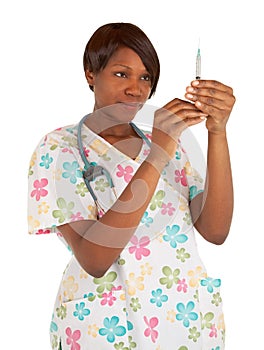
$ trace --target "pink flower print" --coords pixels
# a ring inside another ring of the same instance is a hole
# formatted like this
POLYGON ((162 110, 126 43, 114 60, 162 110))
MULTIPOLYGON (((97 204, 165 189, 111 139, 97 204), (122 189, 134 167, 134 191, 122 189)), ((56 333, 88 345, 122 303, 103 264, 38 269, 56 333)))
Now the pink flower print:
POLYGON ((68 337, 66 341, 67 345, 71 345, 70 350, 80 350, 81 346, 76 341, 80 339, 81 334, 80 330, 75 330, 73 333, 70 327, 67 327, 65 331, 68 337))
POLYGON ((72 214, 71 218, 71 222, 82 220, 84 220, 84 218, 81 214, 80 212, 75 213, 77 214, 72 214))
POLYGON ((32 197, 36 196, 36 200, 39 201, 41 197, 45 197, 48 193, 49 192, 45 189, 43 187, 47 186, 48 182, 49 181, 45 178, 43 178, 39 181, 40 180, 35 180, 33 184, 33 185, 35 189, 31 193, 31 197, 32 197))
POLYGON ((120 170, 115 174, 119 177, 124 177, 124 179, 128 184, 132 177, 132 174, 134 170, 131 166, 126 166, 124 169, 120 164, 116 167, 120 170))
POLYGON ((142 258, 142 256, 147 256, 150 254, 150 250, 146 248, 145 248, 150 242, 149 238, 146 236, 140 238, 140 240, 138 240, 137 236, 134 235, 131 239, 130 242, 134 245, 130 247, 129 248, 129 253, 131 254, 135 253, 135 256, 137 260, 141 260, 142 258))
POLYGON ((40 229, 35 233, 38 234, 49 234, 51 231, 49 229, 43 230, 44 229, 40 229))
POLYGON ((103 300, 101 301, 101 305, 103 305, 103 306, 107 304, 108 306, 112 306, 114 303, 115 300, 116 302, 116 298, 117 297, 113 296, 112 292, 108 292, 110 293, 103 293, 102 296, 103 300))
POLYGON ((185 294, 187 291, 188 285, 186 284, 186 280, 184 279, 180 280, 178 280, 177 285, 178 285, 177 287, 177 291, 179 292, 183 291, 185 294))
POLYGON ((144 157, 145 156, 148 156, 150 152, 150 149, 145 149, 143 152, 144 157))
POLYGON ((211 332, 209 334, 210 337, 214 337, 217 338, 217 330, 214 324, 211 326, 211 332))
POLYGON ((148 327, 148 328, 145 329, 144 334, 147 338, 148 337, 150 336, 153 343, 155 343, 158 337, 158 331, 153 329, 158 325, 158 321, 159 322, 157 317, 153 317, 148 321, 146 316, 144 316, 144 320, 148 327))
POLYGON ((146 133, 145 135, 150 141, 152 138, 152 134, 146 133))
POLYGON ((169 216, 173 215, 173 214, 175 210, 175 209, 176 208, 172 207, 172 203, 169 202, 168 204, 162 203, 162 207, 161 214, 163 215, 168 214, 169 216))
POLYGON ((187 186, 187 180, 186 176, 185 171, 184 169, 180 170, 175 170, 175 175, 176 175, 175 179, 176 183, 182 182, 180 183, 184 186, 187 186))
POLYGON ((62 149, 62 152, 65 153, 70 152, 68 153, 73 154, 73 152, 70 148, 66 147, 62 149))
POLYGON ((90 150, 85 147, 84 148, 84 153, 86 157, 88 157, 90 152, 90 150))

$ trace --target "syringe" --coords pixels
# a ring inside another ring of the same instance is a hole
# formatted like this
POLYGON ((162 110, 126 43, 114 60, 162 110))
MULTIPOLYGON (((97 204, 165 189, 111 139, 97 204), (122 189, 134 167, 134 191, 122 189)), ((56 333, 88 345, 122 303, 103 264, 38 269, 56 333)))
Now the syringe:
POLYGON ((199 43, 196 59, 196 79, 200 79, 201 77, 201 61, 200 46, 200 40, 199 43))

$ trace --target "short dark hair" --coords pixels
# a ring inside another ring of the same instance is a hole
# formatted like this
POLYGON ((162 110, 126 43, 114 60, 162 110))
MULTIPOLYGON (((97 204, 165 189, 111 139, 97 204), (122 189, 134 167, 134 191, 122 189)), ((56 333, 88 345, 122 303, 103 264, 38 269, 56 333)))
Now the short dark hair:
MULTIPOLYGON (((133 24, 129 23, 117 22, 119 23, 108 23, 98 28, 90 38, 87 44, 84 52, 83 61, 84 71, 88 70, 96 74, 97 73, 104 69, 113 53, 120 47, 127 47, 135 51, 141 59, 151 77, 151 92, 149 98, 155 93, 160 73, 160 65, 157 53, 154 47, 149 39, 146 35, 140 28, 133 24)), ((92 85, 89 89, 93 90, 92 85)))

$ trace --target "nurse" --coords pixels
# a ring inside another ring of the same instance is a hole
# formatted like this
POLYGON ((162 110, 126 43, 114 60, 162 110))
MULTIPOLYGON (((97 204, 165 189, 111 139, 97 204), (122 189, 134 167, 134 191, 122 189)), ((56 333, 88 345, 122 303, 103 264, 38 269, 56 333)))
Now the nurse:
POLYGON ((94 95, 94 108, 87 117, 82 120, 82 125, 69 125, 53 131, 43 137, 37 146, 30 161, 28 212, 30 233, 39 234, 55 232, 72 251, 72 257, 64 272, 53 310, 50 332, 52 349, 104 349, 147 349, 151 350, 164 349, 224 349, 225 328, 220 290, 221 279, 208 276, 197 249, 194 227, 206 240, 214 244, 222 244, 228 235, 232 219, 233 203, 232 178, 226 131, 226 125, 235 101, 232 88, 213 80, 194 80, 186 87, 185 100, 175 98, 154 112, 152 132, 138 129, 133 122, 134 117, 155 92, 159 78, 160 68, 158 56, 149 39, 140 28, 130 23, 109 23, 98 28, 91 37, 86 46, 83 60, 86 79, 94 95), (193 169, 186 153, 182 148, 179 139, 184 129, 205 121, 208 132, 207 176, 204 183, 199 174, 193 169), (87 183, 84 178, 87 173, 87 164, 104 170, 87 183), (86 163, 81 155, 87 158, 86 163))

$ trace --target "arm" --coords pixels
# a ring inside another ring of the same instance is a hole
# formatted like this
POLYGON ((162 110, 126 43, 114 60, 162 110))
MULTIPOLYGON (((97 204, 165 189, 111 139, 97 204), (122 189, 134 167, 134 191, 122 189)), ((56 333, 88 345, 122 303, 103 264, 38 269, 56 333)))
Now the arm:
POLYGON ((170 159, 174 157, 176 152, 178 139, 182 131, 188 126, 196 124, 202 121, 200 117, 205 114, 200 111, 191 103, 176 99, 167 104, 164 108, 155 113, 150 154, 147 158, 141 165, 119 198, 107 212, 98 221, 81 221, 63 225, 59 228, 65 239, 72 249, 76 258, 84 269, 90 274, 96 277, 102 277, 108 269, 118 257, 134 233, 147 207, 153 196, 161 173, 164 167, 170 159))
POLYGON ((213 81, 199 81, 197 85, 187 88, 186 98, 190 98, 190 92, 195 105, 204 112, 208 114, 206 125, 208 132, 207 174, 204 193, 194 198, 191 204, 191 212, 195 223, 195 227, 206 240, 216 244, 222 244, 228 235, 231 223, 233 211, 233 190, 231 166, 226 131, 226 125, 233 106, 235 102, 232 89, 220 83, 213 81))

